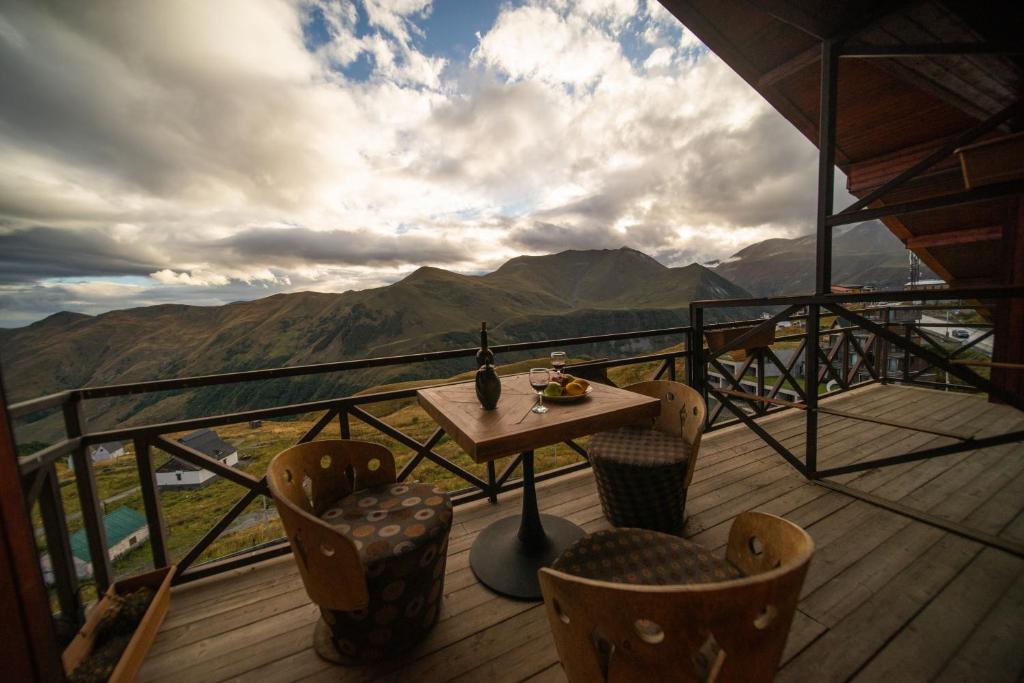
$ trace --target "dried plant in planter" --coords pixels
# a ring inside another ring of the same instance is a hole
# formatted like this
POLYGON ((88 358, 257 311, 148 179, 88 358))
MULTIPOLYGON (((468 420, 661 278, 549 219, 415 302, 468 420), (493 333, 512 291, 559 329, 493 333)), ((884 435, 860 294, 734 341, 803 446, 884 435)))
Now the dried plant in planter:
POLYGON ((68 679, 73 683, 100 683, 108 680, 116 667, 134 632, 144 616, 155 594, 151 587, 142 587, 124 596, 112 594, 110 607, 97 625, 93 648, 90 654, 74 671, 68 679))

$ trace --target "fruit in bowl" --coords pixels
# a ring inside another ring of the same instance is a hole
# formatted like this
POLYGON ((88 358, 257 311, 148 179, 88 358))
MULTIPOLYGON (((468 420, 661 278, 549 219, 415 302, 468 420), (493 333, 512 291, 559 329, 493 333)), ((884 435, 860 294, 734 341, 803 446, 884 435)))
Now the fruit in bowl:
POLYGON ((543 391, 543 395, 549 397, 559 397, 563 395, 563 390, 562 385, 558 382, 552 381, 547 385, 543 391))
POLYGON ((564 388, 565 395, 572 396, 578 396, 582 395, 586 392, 588 385, 585 380, 575 380, 566 384, 564 388))

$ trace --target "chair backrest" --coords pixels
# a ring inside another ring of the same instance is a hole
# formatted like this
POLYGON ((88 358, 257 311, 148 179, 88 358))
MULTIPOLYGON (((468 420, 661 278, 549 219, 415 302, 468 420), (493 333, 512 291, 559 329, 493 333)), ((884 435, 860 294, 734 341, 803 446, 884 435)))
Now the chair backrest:
POLYGON ((540 582, 553 635, 565 671, 571 683, 599 681, 770 681, 779 665, 814 545, 807 533, 788 521, 765 513, 749 512, 738 515, 731 528, 727 557, 743 571, 755 572, 742 578, 716 583, 673 586, 644 586, 589 580, 547 568, 540 570, 540 582))
POLYGON ((661 400, 661 410, 659 416, 653 420, 653 428, 669 435, 681 437, 690 448, 690 454, 686 479, 684 486, 688 486, 692 477, 705 425, 706 405, 701 394, 687 385, 677 382, 665 380, 656 380, 637 383, 623 388, 661 400))
POLYGON ((366 607, 368 600, 364 570, 355 543, 319 517, 329 505, 348 494, 369 487, 394 482, 396 477, 394 458, 388 449, 378 444, 347 440, 323 440, 293 446, 275 456, 268 469, 268 484, 296 559, 306 590, 313 602, 327 609, 350 611, 366 607))

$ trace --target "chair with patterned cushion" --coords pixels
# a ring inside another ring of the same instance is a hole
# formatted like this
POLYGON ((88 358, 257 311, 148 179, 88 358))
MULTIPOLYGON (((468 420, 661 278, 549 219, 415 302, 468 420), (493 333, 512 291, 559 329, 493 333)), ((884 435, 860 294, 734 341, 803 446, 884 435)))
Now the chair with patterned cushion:
POLYGON ((661 399, 660 415, 647 424, 629 426, 593 435, 588 450, 604 514, 615 526, 641 528, 676 534, 682 534, 687 490, 691 481, 703 431, 706 411, 705 402, 699 393, 686 385, 670 381, 649 381, 628 386, 624 389, 661 399))
POLYGON ((779 665, 814 546, 808 534, 787 520, 766 513, 747 512, 737 516, 731 527, 725 559, 718 558, 694 543, 669 534, 639 529, 614 529, 589 535, 572 546, 549 568, 540 570, 540 581, 551 629, 562 664, 570 683, 645 681, 770 681, 779 665))
POLYGON ((325 440, 296 445, 278 454, 269 465, 268 482, 307 592, 322 613, 314 637, 315 650, 324 658, 339 664, 357 664, 394 656, 418 643, 437 621, 442 599, 448 538, 452 522, 452 504, 444 491, 427 484, 397 483, 394 458, 388 449, 378 444, 347 440, 325 440))

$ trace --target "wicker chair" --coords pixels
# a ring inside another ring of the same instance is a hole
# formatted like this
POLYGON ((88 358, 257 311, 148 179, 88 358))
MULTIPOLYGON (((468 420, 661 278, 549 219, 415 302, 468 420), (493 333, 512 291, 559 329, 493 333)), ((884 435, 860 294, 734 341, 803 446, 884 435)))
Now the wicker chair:
POLYGON ((626 389, 661 399, 661 413, 651 424, 628 426, 592 436, 588 449, 603 510, 608 519, 616 526, 650 529, 679 535, 683 530, 687 489, 692 478, 704 427, 706 407, 700 394, 686 385, 669 381, 648 381, 625 387, 626 389))
POLYGON ((344 664, 357 664, 394 656, 418 643, 436 623, 441 605, 448 537, 452 522, 452 504, 444 491, 426 484, 397 483, 393 455, 382 445, 357 441, 335 440, 310 442, 289 448, 274 457, 268 471, 268 482, 308 595, 322 610, 314 637, 315 650, 328 661, 344 664))
POLYGON ((813 549, 813 542, 803 530, 784 519, 763 513, 749 512, 738 515, 731 528, 726 559, 718 559, 696 544, 668 534, 636 529, 616 529, 587 536, 568 549, 551 567, 540 570, 540 581, 550 624, 561 662, 570 683, 605 681, 770 681, 779 665, 813 549))

